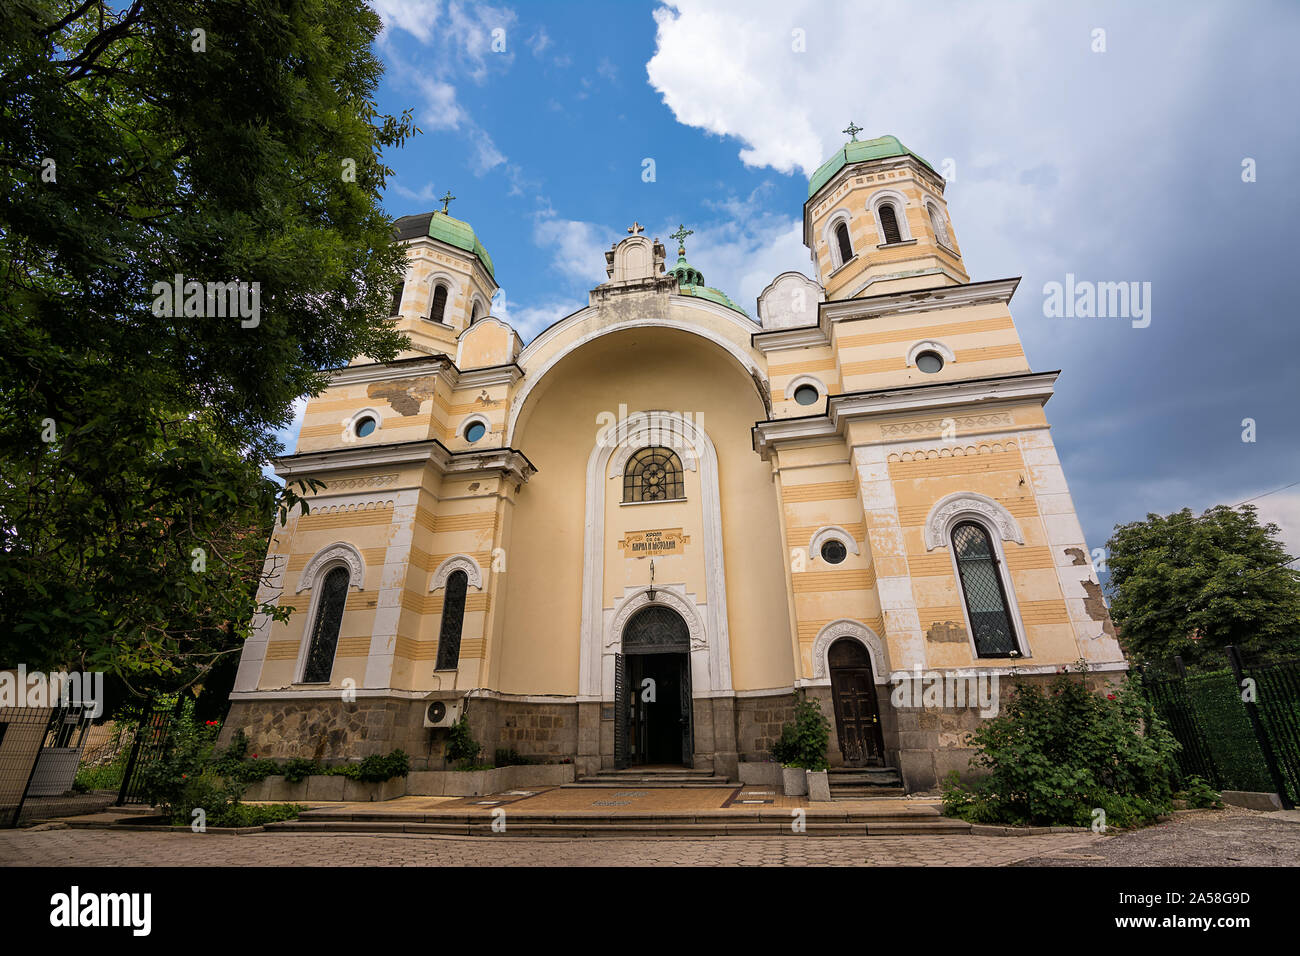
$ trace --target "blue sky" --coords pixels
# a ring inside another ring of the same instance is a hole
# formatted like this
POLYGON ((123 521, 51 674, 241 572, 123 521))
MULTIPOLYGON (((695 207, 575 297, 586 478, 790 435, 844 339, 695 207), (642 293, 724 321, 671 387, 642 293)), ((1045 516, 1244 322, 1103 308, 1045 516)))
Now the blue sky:
MULTIPOLYGON (((1023 276, 1011 308, 1033 368, 1064 370, 1047 411, 1090 547, 1101 547, 1114 524, 1156 512, 1240 501, 1300 481, 1296 357, 1300 352, 1300 317, 1290 283, 1299 199, 1300 5, 1292 3, 833 3, 786 0, 501 4, 460 4, 429 0, 371 0, 387 24, 377 46, 388 70, 378 98, 388 113, 411 107, 423 134, 386 159, 396 172, 385 201, 393 217, 440 207, 434 197, 453 192, 452 214, 471 222, 493 256, 509 319, 525 338, 585 304, 587 290, 604 278, 603 253, 635 218, 662 240, 682 221, 695 231, 688 244, 691 263, 753 315, 757 293, 781 270, 811 270, 799 227, 808 174, 846 139, 840 132, 853 119, 869 137, 891 132, 936 166, 950 159, 949 212, 973 280, 1023 276), (1045 317, 1043 284, 1078 279, 1151 282, 1151 324, 1137 329, 1128 320, 1045 317), (1256 182, 1242 182, 1242 162, 1255 160, 1256 182), (1256 422, 1256 441, 1241 441, 1245 418, 1256 422), (504 31, 505 52, 492 51, 494 30, 504 31), (642 181, 645 159, 654 160, 655 181, 642 181)), ((1292 554, 1300 553, 1299 485, 1257 499, 1263 517, 1281 524, 1292 554)))

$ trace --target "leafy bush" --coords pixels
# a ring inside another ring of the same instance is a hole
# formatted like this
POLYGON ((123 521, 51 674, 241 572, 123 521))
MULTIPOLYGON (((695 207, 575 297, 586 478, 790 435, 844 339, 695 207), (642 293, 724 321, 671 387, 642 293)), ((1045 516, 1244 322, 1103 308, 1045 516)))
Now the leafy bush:
POLYGON ((815 771, 827 770, 826 751, 828 747, 830 724, 816 701, 808 699, 805 693, 801 691, 794 707, 794 721, 783 725, 781 735, 771 748, 771 756, 784 766, 815 771))
POLYGON ((463 714, 460 718, 450 729, 445 752, 446 759, 459 765, 456 769, 466 769, 467 765, 476 762, 481 750, 480 746, 471 734, 468 723, 467 715, 463 714))
POLYGON ((300 783, 309 776, 323 774, 325 769, 314 759, 298 757, 288 760, 279 770, 288 783, 300 783))
POLYGON ((967 789, 951 774, 944 789, 944 813, 974 822, 1022 825, 1089 825, 1095 809, 1104 809, 1108 826, 1126 827, 1148 824, 1171 809, 1177 742, 1158 719, 1135 681, 1115 692, 1091 692, 1078 677, 1060 673, 1046 692, 1034 685, 1018 683, 1002 714, 984 723, 971 737, 978 753, 971 763, 989 773, 967 789))
POLYGON ((397 749, 386 755, 372 755, 363 759, 358 763, 346 764, 328 768, 325 773, 342 775, 361 782, 382 782, 398 777, 407 775, 409 771, 409 758, 402 750, 397 749))
POLYGON ((73 789, 78 792, 85 792, 95 790, 117 790, 121 787, 130 748, 125 748, 110 762, 91 767, 78 767, 73 789))
POLYGON ((1220 793, 1211 788, 1208 783, 1198 776, 1192 775, 1185 780, 1181 795, 1189 808, 1196 809, 1210 808, 1221 809, 1223 806, 1220 793))
POLYGON ((306 807, 302 805, 289 803, 273 804, 249 804, 237 803, 227 805, 215 824, 209 818, 209 826, 234 827, 258 826, 277 821, 296 818, 306 807))

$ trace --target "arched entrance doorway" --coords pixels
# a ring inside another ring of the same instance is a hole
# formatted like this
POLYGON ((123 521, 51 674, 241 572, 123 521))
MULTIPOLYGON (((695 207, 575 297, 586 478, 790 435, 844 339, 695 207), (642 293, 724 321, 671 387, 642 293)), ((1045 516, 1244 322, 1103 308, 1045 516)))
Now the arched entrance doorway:
POLYGON ((863 644, 856 639, 845 637, 835 641, 827 651, 838 740, 844 763, 849 766, 883 765, 884 748, 879 720, 876 690, 869 653, 863 644))
POLYGON ((686 623, 676 611, 663 605, 649 605, 636 612, 628 621, 622 634, 622 653, 616 655, 615 764, 619 769, 632 765, 666 764, 691 766, 693 749, 689 631, 686 623))

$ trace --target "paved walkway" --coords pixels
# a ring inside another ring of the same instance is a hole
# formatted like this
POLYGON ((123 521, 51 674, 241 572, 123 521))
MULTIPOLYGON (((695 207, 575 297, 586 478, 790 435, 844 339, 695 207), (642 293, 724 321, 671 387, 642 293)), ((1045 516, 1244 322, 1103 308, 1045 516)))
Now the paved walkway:
POLYGON ((794 836, 759 838, 666 839, 591 838, 563 839, 492 837, 460 838, 434 836, 268 833, 241 836, 75 829, 37 831, 0 831, 0 865, 81 866, 382 866, 768 866, 834 865, 839 866, 937 866, 1006 865, 1031 857, 1044 857, 1105 842, 1107 838, 1086 834, 1056 834, 1017 838, 957 836, 851 837, 794 836))

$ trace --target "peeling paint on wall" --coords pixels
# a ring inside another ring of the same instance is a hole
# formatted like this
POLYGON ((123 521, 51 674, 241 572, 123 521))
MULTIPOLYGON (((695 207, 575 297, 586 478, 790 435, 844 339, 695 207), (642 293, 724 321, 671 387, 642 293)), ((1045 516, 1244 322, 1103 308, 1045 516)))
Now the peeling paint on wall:
POLYGON ((1080 548, 1071 547, 1064 549, 1064 553, 1068 556, 1072 558, 1072 565, 1078 566, 1083 565, 1087 565, 1090 563, 1088 558, 1080 548))
POLYGON ((1116 638, 1116 632, 1103 598, 1100 584, 1089 579, 1081 582, 1085 592, 1084 607, 1091 618, 1102 623, 1104 633, 1111 638, 1116 638))
POLYGON ((427 376, 406 381, 373 383, 367 387, 367 394, 369 398, 386 400, 394 410, 404 417, 418 414, 423 400, 433 398, 436 376, 427 376))
POLYGON ((939 643, 967 643, 967 637, 964 627, 956 622, 947 621, 945 622, 936 622, 927 632, 927 640, 939 643))

